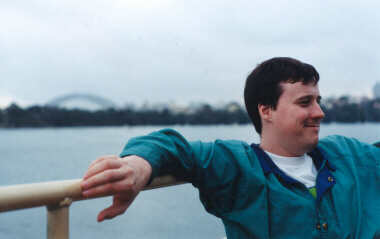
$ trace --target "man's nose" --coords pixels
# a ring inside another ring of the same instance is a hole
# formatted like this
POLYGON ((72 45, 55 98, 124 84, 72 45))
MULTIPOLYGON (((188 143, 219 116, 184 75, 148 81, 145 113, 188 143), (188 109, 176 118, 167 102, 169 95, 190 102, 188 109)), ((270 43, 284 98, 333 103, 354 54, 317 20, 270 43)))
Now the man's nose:
POLYGON ((313 108, 312 117, 315 118, 322 119, 326 116, 325 115, 320 105, 321 104, 315 103, 314 107, 313 108))

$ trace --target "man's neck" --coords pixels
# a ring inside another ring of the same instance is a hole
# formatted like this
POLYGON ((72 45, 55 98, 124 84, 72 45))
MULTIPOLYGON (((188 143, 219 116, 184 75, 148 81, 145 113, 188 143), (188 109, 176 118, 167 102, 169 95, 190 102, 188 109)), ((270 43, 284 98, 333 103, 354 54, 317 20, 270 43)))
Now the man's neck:
POLYGON ((260 147, 264 150, 269 152, 280 156, 291 157, 298 157, 303 155, 309 151, 307 150, 301 149, 296 147, 292 147, 291 142, 289 143, 291 144, 286 144, 286 142, 276 142, 275 140, 271 140, 262 136, 261 139, 260 147))

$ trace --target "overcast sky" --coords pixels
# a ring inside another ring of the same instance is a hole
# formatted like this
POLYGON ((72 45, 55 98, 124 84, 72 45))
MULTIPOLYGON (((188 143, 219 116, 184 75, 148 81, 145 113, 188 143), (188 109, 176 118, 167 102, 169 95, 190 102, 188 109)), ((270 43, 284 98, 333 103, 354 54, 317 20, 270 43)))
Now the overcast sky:
POLYGON ((291 56, 314 65, 321 75, 320 90, 323 97, 349 94, 359 96, 372 94, 372 88, 380 78, 380 1, 297 1, 277 1, 166 0, 79 0, 52 1, 48 0, 0 1, 0 107, 14 101, 22 105, 43 104, 58 96, 71 93, 97 94, 120 104, 150 102, 174 102, 185 103, 195 101, 217 102, 237 101, 242 102, 242 95, 245 78, 259 62, 275 56, 291 56))

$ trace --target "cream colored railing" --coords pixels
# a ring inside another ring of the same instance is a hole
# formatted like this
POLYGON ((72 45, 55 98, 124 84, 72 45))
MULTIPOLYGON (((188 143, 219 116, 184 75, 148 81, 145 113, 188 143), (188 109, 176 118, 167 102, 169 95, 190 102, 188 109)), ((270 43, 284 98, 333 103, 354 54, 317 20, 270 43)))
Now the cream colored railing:
MULTIPOLYGON (((3 212, 34 207, 47 206, 47 239, 69 239, 69 207, 72 202, 87 199, 82 197, 80 185, 81 179, 74 179, 76 180, 55 181, 39 183, 6 186, 0 187, 0 213, 3 212)), ((176 181, 174 177, 168 175, 154 179, 151 184, 143 189, 146 190, 162 187, 171 186, 186 183, 184 182, 176 181)))

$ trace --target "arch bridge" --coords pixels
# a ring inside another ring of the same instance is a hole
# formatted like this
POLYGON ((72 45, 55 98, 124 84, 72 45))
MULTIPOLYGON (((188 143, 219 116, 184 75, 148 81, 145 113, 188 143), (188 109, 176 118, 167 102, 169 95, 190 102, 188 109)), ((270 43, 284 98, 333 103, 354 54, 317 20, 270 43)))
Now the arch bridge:
POLYGON ((75 93, 71 94, 69 94, 57 97, 49 101, 46 105, 46 106, 57 107, 63 107, 65 104, 80 101, 84 101, 88 103, 91 103, 97 106, 102 109, 117 108, 117 105, 113 102, 112 101, 100 96, 91 94, 75 93))

